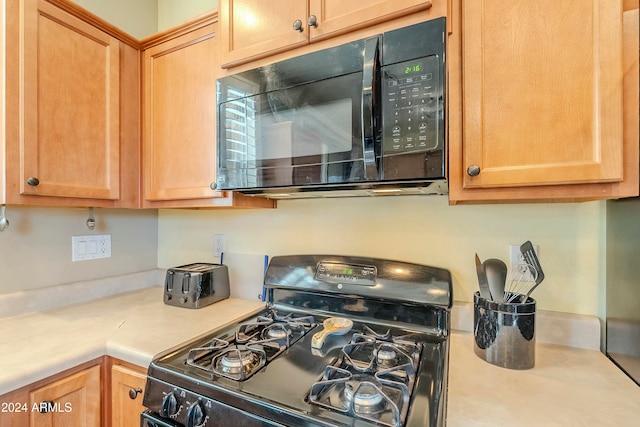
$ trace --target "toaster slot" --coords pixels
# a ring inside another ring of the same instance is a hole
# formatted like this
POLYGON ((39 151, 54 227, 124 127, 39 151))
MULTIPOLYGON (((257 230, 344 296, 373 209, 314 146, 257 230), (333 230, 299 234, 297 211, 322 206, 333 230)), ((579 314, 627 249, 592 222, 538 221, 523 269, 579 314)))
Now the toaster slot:
POLYGON ((190 273, 185 273, 183 277, 182 284, 182 293, 186 294, 189 293, 190 281, 190 273))
POLYGON ((172 292, 173 288, 173 280, 174 272, 172 271, 168 271, 166 276, 165 285, 166 292, 172 292))

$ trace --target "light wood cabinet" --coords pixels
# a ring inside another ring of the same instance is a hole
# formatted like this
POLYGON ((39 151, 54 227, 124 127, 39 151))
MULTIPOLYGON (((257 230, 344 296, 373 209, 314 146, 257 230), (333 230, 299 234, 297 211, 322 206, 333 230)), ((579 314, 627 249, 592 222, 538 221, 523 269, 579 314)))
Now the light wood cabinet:
POLYGON ((449 164, 450 201, 454 203, 468 201, 571 200, 612 198, 638 195, 638 119, 637 108, 638 78, 624 78, 638 63, 638 21, 623 16, 623 2, 598 0, 583 2, 563 0, 552 3, 504 0, 481 0, 472 2, 456 1, 453 10, 453 27, 461 29, 451 35, 449 46, 450 89, 449 94, 449 164))
POLYGON ((71 426, 101 427, 101 366, 97 365, 59 380, 32 391, 29 394, 29 408, 36 408, 40 410, 30 410, 30 425, 41 427, 66 425, 71 426))
POLYGON ((70 426, 97 427, 102 426, 125 427, 140 425, 140 415, 144 410, 142 402, 146 385, 146 369, 108 356, 104 356, 0 396, 0 400, 3 404, 3 409, 0 413, 0 425, 17 427, 70 426))
POLYGON ((144 94, 143 117, 143 207, 275 207, 275 202, 266 199, 246 197, 236 193, 216 191, 211 188, 216 179, 216 71, 219 67, 217 31, 217 15, 212 13, 171 32, 143 41, 143 80, 144 94))
POLYGON ((136 368, 132 366, 125 366, 118 364, 114 364, 111 369, 111 422, 109 425, 113 427, 126 427, 138 425, 140 421, 140 415, 144 408, 142 403, 146 381, 146 371, 140 368, 136 368))
POLYGON ((221 0, 220 5, 221 26, 220 37, 222 46, 221 53, 222 68, 227 68, 320 40, 349 32, 423 10, 431 8, 434 2, 443 2, 443 0, 375 0, 363 2, 347 2, 339 0, 310 0, 306 1, 294 0, 221 0))
MULTIPOLYGON (((139 198, 138 162, 139 140, 139 54, 137 49, 123 43, 119 39, 49 1, 39 0, 21 0, 6 3, 6 152, 6 203, 18 204, 78 206, 137 207, 139 198)), ((69 2, 56 2, 66 6, 69 2)))

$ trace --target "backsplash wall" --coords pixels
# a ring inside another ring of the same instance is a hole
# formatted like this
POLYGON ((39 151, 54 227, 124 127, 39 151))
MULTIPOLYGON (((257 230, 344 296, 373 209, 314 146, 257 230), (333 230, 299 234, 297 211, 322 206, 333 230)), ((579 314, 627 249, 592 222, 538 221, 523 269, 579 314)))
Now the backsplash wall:
POLYGON ((331 253, 382 257, 448 268, 454 277, 454 299, 461 301, 471 301, 477 285, 473 254, 478 253, 481 259, 501 258, 508 264, 509 246, 529 240, 538 245, 541 263, 547 278, 534 293, 539 309, 604 317, 604 271, 605 201, 570 204, 533 204, 449 206, 446 197, 405 196, 368 198, 280 201, 276 210, 248 210, 224 211, 202 210, 159 210, 159 236, 158 267, 165 268, 196 261, 212 261, 213 235, 217 233, 226 234, 227 252, 278 255, 301 253, 331 253))
POLYGON ((8 206, 6 212, 11 226, 0 234, 0 294, 5 294, 42 288, 79 281, 96 279, 154 269, 157 265, 158 229, 157 210, 93 209, 97 227, 91 232, 86 226, 89 211, 85 208, 41 208, 8 206), (112 246, 112 258, 75 262, 71 262, 71 235, 111 234, 112 246))

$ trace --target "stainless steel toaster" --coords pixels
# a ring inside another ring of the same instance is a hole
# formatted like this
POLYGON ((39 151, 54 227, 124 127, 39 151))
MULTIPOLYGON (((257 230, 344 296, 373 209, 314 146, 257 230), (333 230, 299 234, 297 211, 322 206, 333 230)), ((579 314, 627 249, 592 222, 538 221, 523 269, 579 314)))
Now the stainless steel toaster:
POLYGON ((164 303, 171 305, 190 308, 200 308, 229 297, 230 291, 228 269, 226 265, 205 263, 195 263, 168 269, 166 274, 164 294, 164 303))

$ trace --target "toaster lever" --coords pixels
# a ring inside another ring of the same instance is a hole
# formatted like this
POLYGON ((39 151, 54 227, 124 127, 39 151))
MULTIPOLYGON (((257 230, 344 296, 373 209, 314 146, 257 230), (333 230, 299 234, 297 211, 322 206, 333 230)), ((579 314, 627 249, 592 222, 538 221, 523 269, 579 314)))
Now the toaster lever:
POLYGON ((190 273, 185 273, 183 277, 182 286, 182 292, 186 295, 189 291, 190 273))
POLYGON ((168 271, 166 277, 165 287, 167 292, 171 292, 173 289, 173 278, 174 272, 172 271, 168 271))

